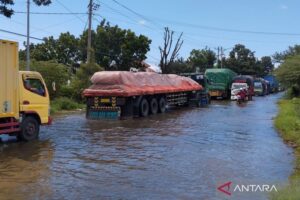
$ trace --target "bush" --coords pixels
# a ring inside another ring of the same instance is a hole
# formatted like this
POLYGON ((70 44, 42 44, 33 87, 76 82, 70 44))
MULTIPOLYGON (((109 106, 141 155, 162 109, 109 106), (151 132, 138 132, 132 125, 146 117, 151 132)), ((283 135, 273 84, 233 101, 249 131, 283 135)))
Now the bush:
POLYGON ((290 88, 288 92, 288 95, 290 98, 295 97, 300 95, 300 55, 296 55, 298 56, 289 57, 285 60, 283 64, 275 71, 276 75, 279 80, 285 87, 290 88))
POLYGON ((72 88, 74 93, 73 94, 74 99, 75 99, 80 102, 84 101, 83 100, 82 97, 82 93, 84 89, 88 88, 91 84, 90 79, 94 73, 99 71, 103 71, 103 67, 102 69, 98 64, 94 63, 91 63, 87 64, 82 64, 77 72, 75 77, 71 85, 72 88))
POLYGON ((76 103, 76 102, 69 98, 65 97, 61 97, 56 99, 52 101, 51 102, 51 112, 52 114, 58 111, 65 110, 70 110, 81 109, 85 106, 84 105, 76 103))
POLYGON ((64 97, 73 98, 74 96, 74 90, 71 86, 67 86, 65 85, 63 86, 62 86, 58 92, 58 96, 60 97, 64 97))

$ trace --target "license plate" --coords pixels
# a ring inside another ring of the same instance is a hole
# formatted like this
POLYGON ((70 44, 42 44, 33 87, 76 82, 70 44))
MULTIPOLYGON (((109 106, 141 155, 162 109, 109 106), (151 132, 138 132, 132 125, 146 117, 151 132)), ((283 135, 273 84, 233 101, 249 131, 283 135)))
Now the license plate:
POLYGON ((110 103, 110 99, 108 98, 103 98, 99 101, 102 103, 110 103))
POLYGON ((219 92, 217 91, 213 91, 209 93, 211 94, 209 95, 214 96, 219 96, 219 92))

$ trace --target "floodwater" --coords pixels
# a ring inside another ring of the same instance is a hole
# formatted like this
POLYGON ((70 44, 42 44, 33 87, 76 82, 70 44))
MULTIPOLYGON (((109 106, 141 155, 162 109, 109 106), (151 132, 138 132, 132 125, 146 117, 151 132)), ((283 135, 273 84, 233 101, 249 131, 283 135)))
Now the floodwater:
POLYGON ((45 199, 171 199, 267 199, 267 192, 233 193, 230 197, 216 190, 220 184, 231 181, 235 184, 286 184, 293 169, 293 151, 285 145, 274 129, 272 118, 276 116, 277 108, 276 103, 282 94, 278 94, 265 97, 258 97, 253 101, 238 106, 235 102, 225 101, 215 101, 207 108, 185 108, 150 117, 117 121, 87 121, 83 112, 55 116, 55 120, 52 126, 42 128, 40 139, 34 142, 26 143, 19 143, 12 141, 0 143, 0 199, 24 200, 45 199))

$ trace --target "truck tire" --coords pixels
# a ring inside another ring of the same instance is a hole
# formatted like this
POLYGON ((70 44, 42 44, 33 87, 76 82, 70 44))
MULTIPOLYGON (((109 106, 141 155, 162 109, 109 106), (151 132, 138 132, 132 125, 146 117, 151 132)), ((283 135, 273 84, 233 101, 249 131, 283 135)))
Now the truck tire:
POLYGON ((152 114, 156 114, 158 111, 158 102, 156 98, 154 96, 150 101, 150 113, 152 114))
POLYGON ((145 117, 148 116, 149 112, 149 104, 147 100, 148 99, 143 98, 140 103, 139 112, 140 110, 140 115, 141 117, 145 117))
POLYGON ((18 139, 24 141, 31 141, 37 139, 39 135, 39 124, 37 120, 34 117, 28 116, 23 121, 21 125, 21 131, 18 135, 18 139))
POLYGON ((166 99, 163 97, 162 96, 159 100, 158 105, 158 112, 161 113, 165 113, 166 109, 166 99))

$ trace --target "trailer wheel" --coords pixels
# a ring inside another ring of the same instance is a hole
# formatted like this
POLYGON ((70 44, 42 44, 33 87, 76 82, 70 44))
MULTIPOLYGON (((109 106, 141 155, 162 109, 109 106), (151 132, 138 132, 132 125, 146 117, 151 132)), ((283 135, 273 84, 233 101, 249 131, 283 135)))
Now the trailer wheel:
POLYGON ((148 101, 144 98, 141 100, 140 107, 140 115, 141 117, 145 117, 148 116, 149 112, 149 105, 148 101))
POLYGON ((39 124, 37 120, 33 117, 29 116, 25 118, 21 125, 21 131, 18 135, 18 139, 24 141, 31 141, 37 139, 39 135, 39 124))
POLYGON ((156 98, 154 96, 150 101, 150 110, 151 114, 156 114, 158 111, 158 103, 156 98))
POLYGON ((166 109, 166 99, 163 97, 162 96, 159 100, 158 105, 158 112, 161 113, 165 113, 166 109))

